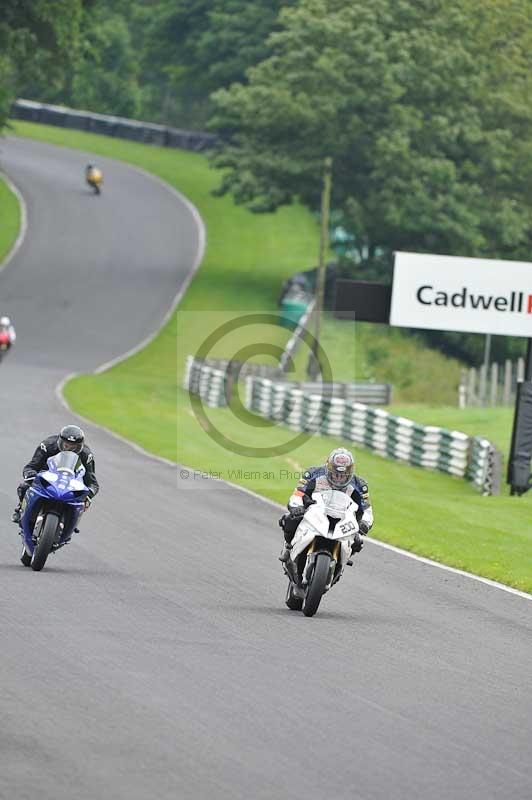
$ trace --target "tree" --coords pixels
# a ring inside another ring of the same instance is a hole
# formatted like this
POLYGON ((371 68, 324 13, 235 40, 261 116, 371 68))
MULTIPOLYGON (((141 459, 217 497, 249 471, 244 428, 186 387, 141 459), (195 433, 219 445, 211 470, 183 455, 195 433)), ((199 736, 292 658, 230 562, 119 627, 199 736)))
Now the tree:
POLYGON ((17 93, 28 96, 32 94, 32 87, 45 84, 55 90, 62 84, 67 66, 76 54, 82 6, 81 0, 3 0, 0 24, 0 120, 0 128, 5 125, 10 105, 17 93))
POLYGON ((154 4, 138 7, 133 24, 142 29, 143 53, 143 84, 145 88, 145 106, 151 118, 176 124, 203 124, 209 112, 209 93, 234 81, 245 81, 246 69, 264 59, 271 52, 265 40, 275 27, 279 9, 294 2, 294 0, 171 0, 160 0, 154 4))
POLYGON ((77 107, 97 112, 135 118, 140 112, 141 94, 138 82, 139 65, 128 23, 124 15, 110 11, 106 3, 98 3, 91 12, 85 12, 79 59, 74 66, 68 102, 77 107))
POLYGON ((488 256, 519 257, 531 248, 530 184, 515 177, 530 170, 532 108, 524 101, 531 87, 531 50, 517 34, 519 12, 530 3, 523 0, 494 0, 483 6, 480 36, 478 5, 469 0, 354 0, 301 0, 297 7, 282 10, 279 29, 267 40, 273 54, 247 73, 247 81, 216 92, 213 126, 229 140, 212 160, 226 171, 221 188, 256 211, 269 210, 298 198, 315 210, 318 206, 322 159, 329 154, 334 160, 333 204, 371 265, 379 251, 387 262, 394 249, 488 256), (493 43, 512 31, 516 34, 500 60, 502 66, 494 92, 493 43), (515 8, 515 15, 505 16, 503 6, 515 8), (517 73, 521 77, 518 86, 512 81, 517 73))

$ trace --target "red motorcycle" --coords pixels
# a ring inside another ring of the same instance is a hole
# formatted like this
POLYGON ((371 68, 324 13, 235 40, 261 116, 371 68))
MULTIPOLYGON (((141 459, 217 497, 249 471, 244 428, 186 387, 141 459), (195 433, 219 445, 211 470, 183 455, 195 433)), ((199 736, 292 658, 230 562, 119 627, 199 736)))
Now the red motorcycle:
POLYGON ((8 332, 4 331, 0 331, 0 362, 11 346, 11 340, 8 332))

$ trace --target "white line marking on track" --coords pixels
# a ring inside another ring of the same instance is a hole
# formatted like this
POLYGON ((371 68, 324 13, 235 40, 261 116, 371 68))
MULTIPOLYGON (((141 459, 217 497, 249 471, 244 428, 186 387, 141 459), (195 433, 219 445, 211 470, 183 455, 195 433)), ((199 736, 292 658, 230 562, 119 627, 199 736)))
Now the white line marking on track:
MULTIPOLYGON (((412 553, 395 546, 374 538, 365 537, 368 542, 372 544, 395 553, 436 568, 455 574, 462 576, 528 600, 532 600, 532 594, 530 594, 512 587, 487 578, 482 577, 457 568, 452 567, 412 553)), ((213 477, 208 479, 219 481, 247 494, 264 503, 266 503, 280 511, 286 511, 286 506, 281 505, 274 501, 258 494, 247 488, 225 480, 213 477)), ((192 472, 193 468, 182 465, 184 468, 192 472)))
MULTIPOLYGON (((174 312, 198 269, 204 256, 206 241, 205 227, 199 212, 188 199, 161 179, 139 168, 128 165, 133 169, 158 182, 181 201, 190 210, 198 228, 199 245, 197 254, 191 271, 174 299, 171 307, 164 317, 159 328, 147 337, 138 345, 120 356, 105 363, 95 370, 93 374, 100 374, 133 355, 153 340, 174 312)), ((514 588, 480 576, 430 560, 373 538, 369 538, 367 541, 397 554, 448 572, 462 576, 531 601, 532 595, 514 588)), ((185 465, 180 465, 145 450, 135 443, 107 428, 72 411, 63 394, 64 384, 80 373, 71 373, 62 380, 56 388, 56 396, 63 407, 80 419, 97 428, 130 447, 142 455, 163 464, 177 468, 181 466, 185 469, 193 470, 185 465)), ((242 486, 221 479, 211 478, 217 480, 280 510, 284 510, 285 507, 242 486)), ((15 189, 16 195, 21 197, 19 192, 15 189)), ((8 258, 12 258, 13 251, 8 258)))
POLYGON ((13 182, 4 172, 0 171, 0 175, 5 181, 9 188, 16 197, 19 203, 21 219, 20 220, 20 227, 18 235, 12 247, 6 257, 0 265, 0 269, 4 269, 17 253, 25 238, 28 226, 28 216, 26 203, 19 189, 13 182))
POLYGON ((158 177, 138 167, 127 165, 135 171, 155 181, 176 197, 189 210, 196 225, 198 233, 198 248, 191 271, 185 279, 172 304, 164 316, 158 328, 146 337, 137 345, 121 355, 104 363, 94 370, 94 374, 101 374, 132 356, 148 345, 157 335, 170 319, 176 308, 197 271, 203 259, 206 246, 206 229, 198 210, 184 195, 158 177))
MULTIPOLYGON (((206 245, 206 231, 204 223, 199 212, 190 200, 173 187, 157 176, 137 167, 120 161, 131 169, 158 183, 167 191, 179 200, 190 212, 197 228, 198 238, 198 248, 191 270, 174 298, 171 306, 162 318, 160 325, 137 345, 121 355, 104 363, 94 370, 92 374, 100 374, 129 358, 149 344, 158 334, 171 317, 200 266, 204 256, 206 245)), ((149 452, 139 445, 108 428, 93 421, 72 410, 64 396, 63 390, 66 383, 81 373, 73 372, 64 377, 55 388, 55 395, 61 405, 72 414, 84 422, 104 432, 115 439, 127 445, 140 454, 156 462, 173 467, 177 470, 177 464, 170 460, 149 452)))
POLYGON ((127 445, 140 454, 154 461, 177 469, 177 463, 170 460, 152 453, 146 450, 139 445, 108 428, 80 414, 72 409, 69 405, 63 393, 63 389, 66 383, 76 377, 82 374, 75 372, 69 374, 62 379, 55 389, 55 395, 61 405, 71 414, 85 423, 104 432, 115 439, 127 445))

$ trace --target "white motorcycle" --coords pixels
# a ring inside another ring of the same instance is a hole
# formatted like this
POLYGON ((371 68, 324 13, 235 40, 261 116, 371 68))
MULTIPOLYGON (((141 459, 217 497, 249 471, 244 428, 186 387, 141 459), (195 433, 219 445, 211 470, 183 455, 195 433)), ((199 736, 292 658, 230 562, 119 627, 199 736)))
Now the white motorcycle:
POLYGON ((331 489, 327 491, 313 494, 314 503, 308 507, 295 533, 288 561, 283 564, 284 572, 288 576, 289 582, 285 603, 291 610, 302 610, 306 616, 313 616, 317 611, 323 595, 340 579, 351 554, 351 546, 359 529, 356 513, 358 506, 354 500, 343 492, 331 489))

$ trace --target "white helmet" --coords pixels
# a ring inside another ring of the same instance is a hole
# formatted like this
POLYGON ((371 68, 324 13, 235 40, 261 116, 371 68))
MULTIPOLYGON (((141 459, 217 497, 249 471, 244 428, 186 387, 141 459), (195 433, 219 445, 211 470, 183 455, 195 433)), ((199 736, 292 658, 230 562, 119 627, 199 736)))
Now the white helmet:
POLYGON ((0 327, 8 327, 11 325, 11 321, 9 317, 8 316, 4 316, 0 318, 0 327))
POLYGON ((354 464, 354 460, 351 452, 343 448, 336 448, 330 454, 327 461, 327 479, 332 488, 337 490, 346 488, 353 476, 354 464))

